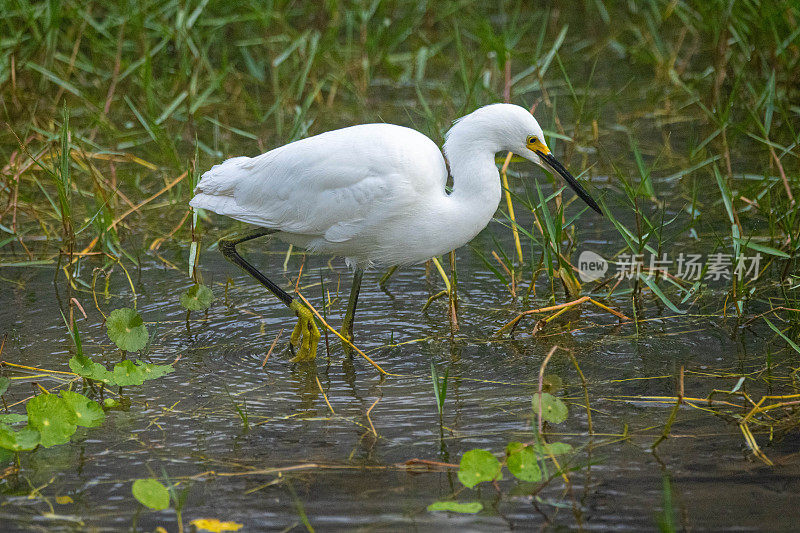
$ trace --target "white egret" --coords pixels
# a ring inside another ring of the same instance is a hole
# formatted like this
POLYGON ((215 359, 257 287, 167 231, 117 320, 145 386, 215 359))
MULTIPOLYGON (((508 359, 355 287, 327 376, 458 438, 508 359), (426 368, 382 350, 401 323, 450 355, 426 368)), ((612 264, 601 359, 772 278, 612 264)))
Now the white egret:
POLYGON ((294 311, 299 319, 291 337, 291 344, 300 349, 293 361, 314 359, 320 335, 310 309, 276 285, 238 254, 235 246, 248 240, 271 234, 292 245, 314 252, 342 256, 356 271, 341 333, 351 341, 353 320, 364 269, 371 266, 394 266, 420 263, 466 244, 491 221, 501 198, 501 183, 494 154, 510 151, 561 175, 578 195, 599 214, 601 208, 549 151, 541 128, 532 115, 521 106, 492 103, 456 121, 445 137, 444 156, 432 140, 413 129, 389 124, 366 124, 335 130, 293 142, 252 158, 236 157, 214 166, 201 177, 190 205, 259 226, 248 234, 220 240, 219 247, 225 257, 248 272, 294 311), (452 192, 445 190, 449 167, 452 177, 452 192))

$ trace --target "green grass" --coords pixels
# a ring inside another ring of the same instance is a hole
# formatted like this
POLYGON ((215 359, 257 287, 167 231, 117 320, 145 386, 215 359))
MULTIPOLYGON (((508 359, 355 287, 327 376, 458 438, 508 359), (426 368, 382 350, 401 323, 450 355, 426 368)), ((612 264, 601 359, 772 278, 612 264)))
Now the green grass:
POLYGON ((782 305, 776 316, 792 343, 798 340, 800 229, 800 45, 800 7, 791 3, 711 1, 699 4, 678 1, 618 2, 586 1, 562 10, 520 2, 329 1, 324 3, 252 2, 173 1, 136 3, 16 0, 3 10, 0 23, 0 115, 6 124, 0 132, 0 265, 51 266, 70 296, 91 289, 93 268, 135 264, 148 254, 202 282, 199 262, 203 232, 215 232, 216 221, 187 209, 192 186, 203 171, 228 156, 258 153, 301 137, 360 122, 390 121, 416 127, 440 143, 452 120, 484 104, 504 99, 531 107, 545 128, 548 143, 575 175, 595 182, 608 216, 601 220, 586 212, 556 177, 536 172, 536 180, 527 179, 530 167, 513 162, 509 170, 516 220, 511 220, 502 204, 498 220, 522 235, 522 263, 507 242, 507 227, 489 227, 496 238, 476 240, 472 247, 503 288, 525 308, 560 302, 591 292, 638 315, 650 303, 682 312, 694 305, 742 319, 782 305), (611 256, 672 253, 689 241, 702 253, 728 252, 735 261, 758 252, 765 256, 757 276, 736 275, 722 284, 646 272, 618 285, 611 278, 581 287, 572 268, 575 254, 591 239, 606 240, 616 250, 611 256))
MULTIPOLYGON (((440 353, 433 353, 423 387, 434 392, 428 407, 438 411, 442 461, 448 461, 450 423, 458 430, 463 368, 456 366, 461 348, 488 344, 514 365, 552 341, 569 350, 578 342, 597 347, 571 333, 614 318, 601 312, 582 314, 563 308, 538 323, 529 345, 490 336, 502 324, 531 309, 561 304, 586 295, 643 322, 614 329, 615 342, 637 343, 639 334, 661 335, 666 359, 671 345, 663 339, 695 328, 732 331, 727 341, 756 324, 764 364, 738 367, 738 353, 688 384, 703 400, 684 399, 682 366, 676 396, 665 405, 643 402, 657 415, 646 424, 667 440, 673 425, 682 423, 688 401, 730 423, 756 457, 765 456, 748 438, 754 431, 762 445, 797 431, 795 402, 800 318, 800 6, 793 2, 652 0, 640 2, 590 0, 568 3, 378 0, 316 2, 180 0, 132 2, 10 0, 0 11, 0 290, 23 288, 23 267, 52 271, 77 358, 83 357, 76 302, 90 310, 95 288, 110 306, 109 277, 135 294, 147 282, 139 263, 163 263, 178 285, 193 283, 183 296, 186 309, 203 310, 212 302, 201 293, 205 249, 234 224, 188 208, 191 191, 205 169, 231 155, 253 155, 306 136, 357 123, 384 120, 414 127, 441 144, 452 121, 486 103, 508 100, 535 110, 553 152, 601 198, 606 217, 595 216, 556 177, 514 160, 507 171, 515 217, 502 201, 494 223, 470 245, 473 271, 459 264, 459 277, 466 294, 458 294, 455 264, 451 263, 449 300, 436 300, 428 316, 448 332, 451 360, 441 376, 440 353), (763 258, 757 271, 711 282, 707 263, 697 279, 648 269, 617 283, 614 267, 626 256, 682 253, 729 254, 733 265, 760 252, 763 258), (599 251, 613 263, 605 279, 581 284, 573 268, 581 250, 599 251), (505 304, 489 310, 468 283, 476 268, 490 273, 480 291, 502 293, 505 304), (757 408, 751 406, 765 392, 785 396, 757 408), (462 305, 446 328, 443 310, 462 305), (711 403, 711 393, 738 403, 711 403), (521 239, 521 255, 511 237, 513 227, 521 239)), ((326 321, 335 320, 348 292, 323 270, 309 274, 306 265, 306 295, 316 297, 326 321)), ((654 517, 662 531, 674 531, 682 504, 679 487, 664 473, 662 510, 654 517)), ((568 352, 577 374, 564 374, 573 393, 579 376, 585 404, 591 434, 593 411, 602 425, 605 407, 590 408, 590 387, 608 376, 582 374, 577 353, 568 352)), ((224 407, 256 435, 262 415, 244 397, 224 407)), ((297 510, 297 523, 314 530, 304 494, 291 481, 285 485, 297 510)), ((558 466, 552 453, 545 484, 584 467, 579 463, 558 466)), ((296 277, 301 261, 283 249, 274 253, 291 275, 296 277)), ((180 513, 188 490, 169 483, 175 509, 180 513)), ((434 269, 431 295, 442 287, 434 269)), ((338 342, 328 344, 328 353, 338 357, 338 342)), ((131 372, 143 364, 117 363, 131 372)))

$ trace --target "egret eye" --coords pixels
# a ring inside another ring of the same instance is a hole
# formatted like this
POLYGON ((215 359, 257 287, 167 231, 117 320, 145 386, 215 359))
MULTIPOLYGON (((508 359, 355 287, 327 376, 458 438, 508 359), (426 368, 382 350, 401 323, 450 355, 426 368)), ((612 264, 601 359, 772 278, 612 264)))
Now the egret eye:
POLYGON ((528 136, 527 139, 527 145, 534 144, 537 142, 537 138, 534 136, 528 136))

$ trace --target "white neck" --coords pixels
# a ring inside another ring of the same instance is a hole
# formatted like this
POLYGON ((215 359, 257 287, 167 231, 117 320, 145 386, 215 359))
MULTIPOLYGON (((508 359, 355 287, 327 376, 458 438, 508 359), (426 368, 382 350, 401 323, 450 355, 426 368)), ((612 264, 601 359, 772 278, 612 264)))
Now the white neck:
POLYGON ((441 252, 445 252, 463 245, 473 238, 491 221, 501 198, 501 184, 498 170, 495 161, 495 154, 502 148, 490 138, 479 138, 466 128, 460 128, 457 123, 448 135, 444 148, 444 152, 449 164, 453 181, 452 193, 442 198, 437 223, 439 232, 446 232, 448 249, 441 252))

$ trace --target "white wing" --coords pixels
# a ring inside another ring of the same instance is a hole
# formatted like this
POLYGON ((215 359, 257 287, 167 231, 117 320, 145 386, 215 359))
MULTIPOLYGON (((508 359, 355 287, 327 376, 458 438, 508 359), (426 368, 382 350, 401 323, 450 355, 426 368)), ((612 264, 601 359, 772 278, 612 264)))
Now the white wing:
POLYGON ((332 131, 291 143, 256 157, 235 157, 215 166, 202 176, 190 204, 242 221, 290 233, 321 237, 330 242, 344 242, 357 236, 363 229, 374 225, 395 213, 407 213, 420 196, 435 188, 443 189, 447 176, 444 160, 437 146, 427 137, 411 129, 388 124, 368 124, 332 131))

